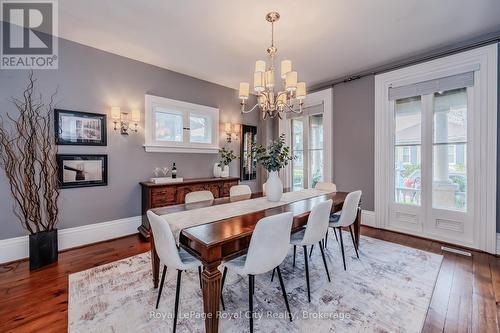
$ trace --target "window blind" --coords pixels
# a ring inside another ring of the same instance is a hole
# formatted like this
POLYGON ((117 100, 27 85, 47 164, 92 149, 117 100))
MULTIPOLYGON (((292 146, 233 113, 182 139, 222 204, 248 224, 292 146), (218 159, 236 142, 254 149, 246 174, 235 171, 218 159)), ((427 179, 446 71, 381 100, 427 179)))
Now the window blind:
POLYGON ((470 87, 474 85, 474 71, 464 73, 441 78, 398 87, 389 87, 389 100, 394 100, 416 96, 431 94, 437 92, 461 88, 470 87))

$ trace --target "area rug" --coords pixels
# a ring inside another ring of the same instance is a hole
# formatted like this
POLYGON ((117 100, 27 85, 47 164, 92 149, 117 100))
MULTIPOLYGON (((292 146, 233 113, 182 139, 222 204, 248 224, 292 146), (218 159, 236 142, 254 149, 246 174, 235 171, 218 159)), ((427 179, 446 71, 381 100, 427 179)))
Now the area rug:
MULTIPOLYGON (((362 236, 360 243, 360 260, 356 257, 349 234, 344 232, 347 272, 343 268, 340 248, 334 237, 329 239, 326 255, 332 281, 328 283, 319 249, 315 248, 309 263, 311 287, 311 303, 308 302, 302 249, 297 249, 296 267, 292 266, 293 250, 281 266, 293 317, 293 323, 288 321, 278 279, 271 282, 271 273, 256 276, 254 302, 255 331, 260 332, 421 332, 442 260, 442 256, 388 242, 362 236)), ((172 332, 176 271, 168 271, 159 308, 154 310, 158 289, 153 289, 150 256, 149 252, 69 275, 69 306, 68 331, 74 332, 172 332)), ((249 332, 248 313, 248 278, 228 273, 223 294, 227 311, 220 312, 219 332, 249 332)), ((197 271, 183 273, 177 332, 204 332, 202 297, 197 271)))

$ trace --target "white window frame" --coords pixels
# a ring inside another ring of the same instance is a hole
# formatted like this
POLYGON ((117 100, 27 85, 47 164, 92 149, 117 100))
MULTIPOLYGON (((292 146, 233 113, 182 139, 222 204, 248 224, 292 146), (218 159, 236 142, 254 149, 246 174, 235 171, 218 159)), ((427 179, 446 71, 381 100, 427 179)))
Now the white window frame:
POLYGON ((189 153, 207 153, 216 154, 219 150, 219 109, 201 105, 145 94, 145 142, 144 147, 146 152, 166 152, 189 153), (183 142, 165 141, 156 140, 155 125, 155 116, 154 107, 163 107, 174 111, 183 115, 183 142), (205 116, 211 119, 212 129, 211 143, 193 143, 189 142, 190 134, 189 130, 191 114, 205 116))
MULTIPOLYGON (((324 169, 323 182, 332 182, 333 178, 333 151, 332 147, 333 141, 333 115, 332 92, 332 88, 329 88, 308 94, 305 100, 303 107, 312 107, 318 105, 323 104, 323 117, 324 153, 323 157, 324 169)), ((279 134, 285 133, 285 142, 287 146, 291 147, 291 122, 285 116, 284 118, 279 120, 279 134)), ((291 162, 289 165, 280 171, 280 176, 286 187, 292 187, 292 177, 291 162)))
POLYGON ((472 153, 468 151, 468 159, 475 163, 468 163, 468 168, 474 168, 474 179, 469 180, 478 186, 474 196, 474 205, 476 222, 474 226, 473 242, 463 245, 496 254, 496 214, 497 122, 497 67, 498 63, 497 44, 494 44, 445 57, 382 74, 376 76, 375 83, 375 227, 390 229, 388 222, 390 218, 389 211, 389 203, 393 195, 391 183, 393 169, 391 165, 392 114, 388 93, 391 86, 402 86, 449 76, 471 71, 475 71, 474 78, 475 85, 472 92, 480 97, 474 99, 476 104, 472 107, 478 114, 477 123, 470 124, 474 139, 480 144, 481 150, 475 152, 474 158, 469 157, 472 153))

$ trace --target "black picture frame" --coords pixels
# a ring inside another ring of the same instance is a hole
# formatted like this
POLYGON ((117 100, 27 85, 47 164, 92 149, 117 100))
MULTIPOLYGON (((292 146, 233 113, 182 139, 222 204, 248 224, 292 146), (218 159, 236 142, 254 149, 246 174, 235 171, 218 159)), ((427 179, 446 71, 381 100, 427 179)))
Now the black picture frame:
POLYGON ((57 154, 56 156, 58 167, 58 172, 59 186, 61 189, 98 186, 107 186, 108 178, 108 162, 107 155, 103 154, 87 154, 83 155, 79 154, 57 154), (89 171, 85 171, 85 161, 89 164, 89 171), (75 171, 75 179, 67 178, 74 176, 70 173, 75 171), (95 165, 94 161, 100 161, 100 165, 95 165), (77 162, 81 162, 84 166, 79 166, 77 162), (90 175, 88 181, 84 178, 90 175))
POLYGON ((256 143, 257 139, 257 127, 249 125, 242 125, 241 134, 241 141, 240 154, 240 180, 244 181, 257 179, 257 161, 253 155, 250 161, 249 154, 252 144, 256 143))
POLYGON ((69 145, 92 146, 107 146, 107 118, 106 114, 101 114, 78 111, 59 109, 54 109, 54 122, 55 140, 57 145, 69 145), (75 118, 74 122, 78 122, 81 124, 84 120, 89 123, 90 128, 84 129, 80 129, 81 133, 73 133, 69 135, 63 135, 71 130, 62 127, 69 121, 63 121, 63 117, 71 118, 75 118), (83 135, 85 131, 90 134, 94 131, 98 131, 99 134, 95 133, 94 135, 100 139, 85 138, 83 135))

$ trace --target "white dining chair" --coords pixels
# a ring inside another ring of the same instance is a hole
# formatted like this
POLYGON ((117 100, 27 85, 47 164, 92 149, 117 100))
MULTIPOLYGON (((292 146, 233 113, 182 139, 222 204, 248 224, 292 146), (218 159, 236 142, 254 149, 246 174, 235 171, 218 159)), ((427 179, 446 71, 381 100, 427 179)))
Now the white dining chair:
POLYGON ((335 184, 330 182, 317 182, 314 188, 318 190, 320 190, 332 192, 336 192, 337 190, 337 188, 335 184))
POLYGON ((311 302, 310 293, 310 289, 309 272, 308 261, 307 246, 312 246, 315 244, 319 244, 328 280, 330 282, 330 277, 324 252, 322 241, 329 225, 329 217, 333 203, 332 199, 322 202, 313 207, 309 215, 306 227, 303 229, 293 234, 291 238, 291 243, 294 247, 294 254, 293 265, 295 266, 296 246, 302 246, 304 251, 305 268, 308 297, 308 301, 311 302))
POLYGON ((204 201, 214 200, 214 197, 211 191, 203 190, 201 191, 196 191, 186 194, 185 199, 185 203, 192 203, 204 201))
POLYGON ((341 213, 338 219, 332 218, 328 226, 334 229, 338 229, 340 241, 344 270, 346 270, 346 266, 344 249, 342 233, 342 227, 348 227, 357 257, 359 259, 358 249, 355 241, 352 229, 352 225, 355 221, 357 217, 359 204, 361 199, 362 192, 361 190, 348 193, 344 202, 341 213))
POLYGON ((252 192, 251 191, 250 187, 247 185, 235 185, 230 188, 230 197, 238 196, 243 195, 251 195, 252 192))
POLYGON ((266 196, 266 183, 264 183, 263 182, 262 187, 263 196, 266 196))
POLYGON ((222 290, 228 270, 232 271, 241 276, 248 276, 249 282, 249 292, 250 332, 253 332, 253 296, 255 289, 255 275, 263 274, 274 269, 277 270, 281 288, 286 307, 289 320, 292 321, 288 300, 279 265, 282 263, 286 256, 289 248, 291 229, 293 218, 293 214, 289 212, 279 214, 263 218, 257 223, 253 232, 247 254, 223 263, 224 267, 221 286, 221 301, 223 309, 226 310, 222 296, 222 290))
POLYGON ((156 305, 156 310, 158 308, 162 292, 167 269, 169 267, 178 271, 177 276, 176 292, 174 310, 174 315, 173 332, 176 332, 176 327, 178 314, 179 296, 181 281, 181 275, 183 271, 198 268, 198 273, 200 281, 200 289, 201 287, 201 262, 184 250, 177 248, 176 243, 168 222, 164 219, 151 211, 147 211, 147 215, 151 228, 157 253, 161 263, 164 265, 156 305))

